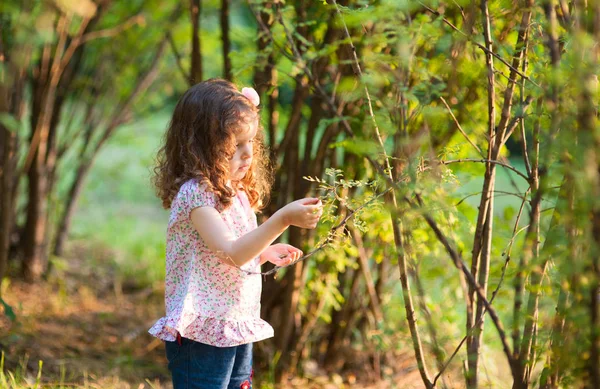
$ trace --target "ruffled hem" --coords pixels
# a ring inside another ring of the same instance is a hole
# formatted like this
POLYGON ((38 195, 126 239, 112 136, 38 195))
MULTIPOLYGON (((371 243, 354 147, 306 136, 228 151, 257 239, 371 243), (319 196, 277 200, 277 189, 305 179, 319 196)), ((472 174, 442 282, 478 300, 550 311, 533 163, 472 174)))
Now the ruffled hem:
POLYGON ((212 318, 194 314, 184 314, 177 318, 164 317, 157 321, 148 332, 152 335, 164 341, 175 341, 178 333, 183 337, 199 342, 218 347, 230 347, 260 341, 274 336, 273 328, 265 321, 257 317, 249 317, 237 320, 212 318))

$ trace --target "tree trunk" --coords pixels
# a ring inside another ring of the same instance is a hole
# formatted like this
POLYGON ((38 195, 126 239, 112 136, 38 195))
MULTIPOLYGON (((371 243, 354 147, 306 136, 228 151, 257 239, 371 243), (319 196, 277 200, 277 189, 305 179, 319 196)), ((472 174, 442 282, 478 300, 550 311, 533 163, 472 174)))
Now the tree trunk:
MULTIPOLYGON (((595 242, 594 243, 595 248, 591 255, 592 264, 591 266, 593 279, 590 291, 590 324, 591 328, 590 345, 590 357, 588 367, 590 378, 589 388, 596 388, 600 387, 600 206, 596 205, 592 218, 592 230, 595 242)), ((596 147, 596 162, 597 160, 596 186, 595 190, 596 196, 600 196, 600 154, 598 154, 599 141, 596 147)))
POLYGON ((351 321, 352 313, 352 305, 359 294, 360 276, 360 271, 357 269, 351 273, 350 286, 345 294, 345 287, 344 283, 348 276, 344 275, 349 272, 339 273, 338 279, 340 282, 340 294, 347 296, 347 300, 339 311, 334 311, 331 315, 332 319, 329 325, 326 350, 323 363, 324 368, 329 371, 334 372, 341 370, 343 362, 343 352, 341 352, 341 345, 351 321))
MULTIPOLYGON (((495 182, 495 164, 487 163, 486 168, 473 247, 472 256, 471 273, 481 287, 485 297, 487 294, 487 284, 493 226, 493 197, 495 182)), ((469 303, 467 310, 467 350, 468 358, 467 362, 466 383, 468 389, 476 389, 478 385, 478 369, 479 353, 484 325, 483 317, 478 321, 483 311, 483 302, 478 299, 475 303, 475 294, 474 287, 469 287, 469 303), (475 332, 470 332, 473 327, 475 332)), ((495 82, 493 56, 486 52, 488 112, 488 159, 492 159, 496 145, 494 141, 496 128, 495 117, 495 82)), ((487 1, 482 0, 481 5, 483 29, 486 49, 492 50, 490 19, 487 1)))
POLYGON ((57 159, 57 128, 66 94, 81 64, 84 46, 78 39, 96 23, 101 13, 99 10, 92 19, 84 19, 80 27, 78 36, 69 40, 68 35, 70 18, 60 15, 56 30, 58 37, 56 44, 46 45, 42 51, 50 53, 54 49, 53 56, 43 54, 33 79, 31 126, 32 131, 28 154, 23 164, 28 176, 28 203, 26 224, 20 242, 23 254, 23 274, 26 280, 31 282, 39 280, 47 269, 49 252, 48 203, 52 190, 57 159))
MULTIPOLYGON (((281 311, 281 327, 275 331, 275 340, 277 345, 277 349, 281 351, 282 355, 279 364, 279 381, 285 381, 287 377, 288 366, 293 358, 292 351, 296 348, 291 345, 291 341, 299 330, 297 320, 297 310, 300 294, 300 287, 302 283, 302 263, 290 268, 289 268, 285 276, 285 287, 282 292, 283 296, 283 303, 281 311)), ((289 235, 289 244, 295 247, 302 247, 302 240, 301 231, 295 228, 292 228, 289 235)))
MULTIPOLYGON (((16 136, 13 129, 9 128, 0 120, 0 230, 0 286, 5 275, 8 262, 9 245, 12 226, 13 192, 12 188, 14 180, 14 168, 16 136)), ((8 85, 6 78, 0 85, 0 115, 11 112, 11 90, 8 85)), ((10 68, 7 60, 8 50, 0 34, 0 65, 4 67, 4 75, 10 68)), ((0 299, 1 297, 1 288, 0 290, 0 299)))
POLYGON ((191 86, 202 81, 203 79, 202 75, 203 71, 201 50, 200 29, 200 18, 202 13, 201 2, 200 0, 191 0, 190 5, 190 12, 192 23, 192 41, 191 64, 189 79, 189 85, 191 86))
MULTIPOLYGON (((16 204, 18 180, 17 164, 19 157, 19 139, 18 128, 10 128, 10 124, 0 121, 0 285, 6 273, 12 244, 11 239, 16 226, 16 204)), ((0 83, 0 114, 10 114, 5 120, 12 120, 20 125, 25 112, 24 96, 25 92, 26 69, 31 59, 31 45, 25 45, 18 47, 9 47, 0 33, 0 64, 3 68, 3 79, 0 83), (22 59, 19 64, 11 62, 13 54, 18 56, 22 59)), ((22 3, 23 11, 27 12, 31 11, 32 3, 28 1, 22 3)), ((4 24, 3 28, 10 32, 12 27, 10 20, 3 19, 4 24)), ((0 13, 0 17, 5 16, 0 13)))
MULTIPOLYGON (((283 354, 279 365, 281 368, 280 372, 284 374, 287 369, 291 357, 286 350, 290 350, 290 346, 291 340, 298 330, 296 323, 296 313, 299 296, 299 289, 302 282, 302 264, 295 266, 288 271, 285 276, 286 286, 283 291, 283 300, 281 324, 279 331, 279 335, 275 336, 278 349, 282 350, 283 354)), ((284 203, 280 205, 280 207, 289 201, 288 195, 294 198, 299 198, 303 196, 299 191, 298 185, 300 180, 299 171, 290 167, 299 165, 299 153, 298 148, 300 133, 301 109, 307 90, 305 85, 299 80, 297 86, 295 95, 293 112, 298 113, 292 116, 286 130, 289 135, 289 147, 285 148, 284 164, 287 168, 287 189, 285 190, 286 196, 282 199, 284 203)), ((302 236, 302 231, 293 227, 288 232, 288 240, 289 244, 295 247, 302 247, 303 243, 302 236)), ((282 374, 281 379, 286 379, 282 374)))
MULTIPOLYGON (((0 256, 0 285, 5 275, 7 267, 11 233, 13 225, 13 209, 14 205, 13 190, 13 185, 15 181, 16 153, 16 136, 13 129, 9 129, 0 122, 0 156, 0 256)), ((10 91, 2 85, 0 85, 0 114, 7 112, 9 104, 8 98, 10 91)))
POLYGON ((48 171, 43 158, 42 153, 38 151, 34 157, 34 161, 29 170, 28 175, 28 195, 27 218, 22 238, 23 257, 23 275, 27 281, 32 282, 39 280, 46 270, 48 263, 47 236, 48 200, 48 171))
POLYGON ((221 3, 220 15, 221 29, 221 34, 223 57, 223 77, 226 79, 231 81, 233 78, 232 74, 231 61, 229 57, 229 54, 231 50, 231 44, 229 34, 230 27, 229 26, 229 0, 222 0, 221 3))
POLYGON ((82 163, 79 167, 66 199, 66 204, 56 234, 56 239, 53 252, 57 256, 62 256, 64 251, 64 246, 67 240, 78 198, 79 198, 83 185, 92 165, 91 161, 86 163, 82 163))
POLYGON ((27 167, 28 159, 25 163, 28 179, 28 200, 26 222, 21 239, 21 244, 23 255, 23 266, 22 271, 26 281, 33 282, 39 280, 46 271, 48 264, 48 239, 47 235, 48 217, 48 204, 50 192, 50 179, 49 175, 54 169, 55 156, 51 155, 56 151, 51 149, 53 143, 48 137, 57 133, 50 128, 53 122, 52 115, 56 110, 56 93, 60 75, 56 73, 46 75, 40 72, 33 95, 34 99, 32 114, 32 127, 31 141, 29 153, 32 155, 31 164, 27 167))
MULTIPOLYGON (((269 53, 264 63, 260 62, 261 58, 259 56, 259 62, 255 68, 253 80, 253 84, 261 98, 262 101, 267 100, 266 104, 263 103, 266 108, 268 114, 267 125, 267 137, 266 142, 269 146, 271 154, 271 160, 275 163, 276 131, 278 123, 279 114, 276 110, 277 101, 279 93, 277 85, 277 69, 275 61, 275 57, 272 51, 272 44, 270 36, 274 18, 270 17, 269 13, 261 11, 255 14, 259 25, 258 31, 259 37, 257 43, 257 53, 261 54, 265 53, 269 53), (269 92, 267 96, 264 95, 269 92)), ((273 9, 272 3, 264 3, 264 9, 273 9)))

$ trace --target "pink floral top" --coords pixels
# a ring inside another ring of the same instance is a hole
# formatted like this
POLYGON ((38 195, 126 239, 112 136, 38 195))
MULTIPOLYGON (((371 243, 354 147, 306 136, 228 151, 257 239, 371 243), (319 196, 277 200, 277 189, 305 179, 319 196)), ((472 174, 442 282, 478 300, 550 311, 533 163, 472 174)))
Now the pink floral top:
MULTIPOLYGON (((240 190, 228 209, 223 211, 215 193, 205 191, 206 185, 200 184, 194 179, 183 184, 172 204, 167 233, 165 296, 166 316, 157 321, 148 333, 166 341, 175 341, 178 332, 181 336, 206 344, 219 347, 229 347, 259 341, 273 336, 273 328, 266 322, 260 319, 261 276, 257 274, 248 274, 232 266, 225 264, 210 251, 193 226, 190 216, 191 211, 198 207, 213 207, 219 210, 222 218, 231 230, 233 235, 238 238, 257 227, 256 216, 251 208, 246 193, 240 190)), ((260 271, 260 258, 258 257, 243 265, 243 269, 256 272, 260 271)))

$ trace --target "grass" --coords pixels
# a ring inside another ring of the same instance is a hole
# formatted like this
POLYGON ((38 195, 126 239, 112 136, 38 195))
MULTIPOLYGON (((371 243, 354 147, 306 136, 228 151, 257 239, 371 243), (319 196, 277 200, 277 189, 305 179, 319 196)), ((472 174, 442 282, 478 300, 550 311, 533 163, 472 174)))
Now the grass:
POLYGON ((43 363, 40 361, 37 375, 33 383, 28 382, 28 380, 24 377, 23 373, 26 369, 22 366, 26 366, 26 362, 13 372, 7 371, 5 373, 5 354, 6 353, 2 352, 0 362, 0 387, 8 389, 17 389, 29 387, 38 388, 41 383, 41 376, 43 363))

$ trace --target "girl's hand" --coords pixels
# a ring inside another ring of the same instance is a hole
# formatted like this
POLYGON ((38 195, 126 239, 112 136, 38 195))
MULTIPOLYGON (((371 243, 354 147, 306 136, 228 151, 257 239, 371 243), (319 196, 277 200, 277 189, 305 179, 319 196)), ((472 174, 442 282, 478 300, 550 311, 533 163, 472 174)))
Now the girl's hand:
POLYGON ((314 229, 316 226, 323 212, 321 200, 317 198, 304 198, 288 204, 281 209, 283 216, 284 223, 287 225, 293 225, 301 228, 314 229))
POLYGON ((286 244, 280 244, 282 243, 269 246, 260 256, 261 260, 261 264, 266 262, 270 262, 277 266, 286 266, 302 257, 303 252, 293 246, 286 244))

